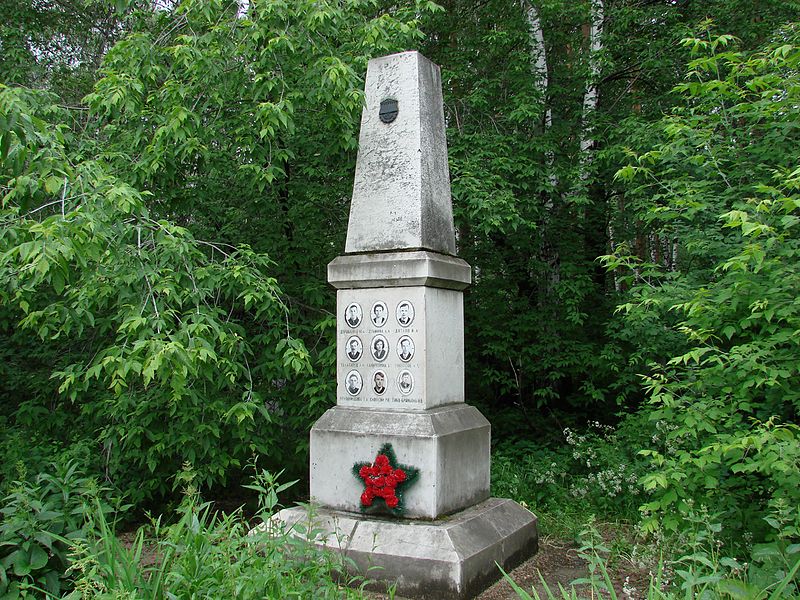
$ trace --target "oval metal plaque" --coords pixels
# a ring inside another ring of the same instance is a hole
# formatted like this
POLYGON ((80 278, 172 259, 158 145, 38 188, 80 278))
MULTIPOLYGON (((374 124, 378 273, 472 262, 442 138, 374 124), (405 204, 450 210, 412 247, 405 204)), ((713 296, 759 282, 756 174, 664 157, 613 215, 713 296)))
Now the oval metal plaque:
POLYGON ((394 99, 386 99, 380 102, 379 118, 382 122, 387 124, 392 122, 396 119, 398 112, 398 101, 394 99))

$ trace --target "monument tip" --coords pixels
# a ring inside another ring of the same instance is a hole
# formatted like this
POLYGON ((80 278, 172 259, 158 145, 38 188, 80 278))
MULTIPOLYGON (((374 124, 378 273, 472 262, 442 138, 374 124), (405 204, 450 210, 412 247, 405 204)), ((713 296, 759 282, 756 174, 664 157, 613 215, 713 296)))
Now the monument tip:
POLYGON ((369 61, 365 87, 366 102, 362 115, 358 155, 345 252, 352 253, 376 251, 425 249, 455 255, 455 246, 440 72, 437 66, 417 51, 412 50, 376 58, 369 61))

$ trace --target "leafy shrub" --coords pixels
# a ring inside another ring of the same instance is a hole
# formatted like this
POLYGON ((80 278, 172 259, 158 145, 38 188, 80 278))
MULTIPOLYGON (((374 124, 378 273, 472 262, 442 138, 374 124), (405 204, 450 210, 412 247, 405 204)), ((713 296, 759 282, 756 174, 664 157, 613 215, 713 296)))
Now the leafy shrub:
MULTIPOLYGON (((172 479, 186 459, 198 465, 205 484, 224 483, 227 474, 255 451, 268 454, 276 437, 268 425, 273 417, 260 392, 273 381, 311 369, 303 342, 290 338, 283 321, 287 315, 276 280, 265 273, 273 263, 246 247, 222 249, 212 243, 196 239, 188 230, 153 216, 145 204, 149 194, 130 187, 99 160, 72 160, 75 142, 63 122, 69 117, 50 94, 0 86, 0 182, 6 191, 0 207, 0 302, 13 314, 15 325, 47 342, 66 339, 83 350, 50 365, 50 376, 59 382, 57 393, 70 403, 56 404, 56 413, 79 412, 105 450, 106 472, 136 502, 171 492, 172 479), (262 361, 258 373, 250 366, 258 349, 275 348, 274 360, 262 361), (263 337, 254 342, 245 327, 260 328, 263 337)), ((36 409, 44 413, 42 397, 21 404, 15 418, 36 409)))
MULTIPOLYGON (((18 423, 0 432, 0 499, 9 495, 14 487, 19 487, 21 479, 33 484, 40 473, 52 472, 54 463, 62 465, 71 461, 79 465, 79 473, 100 472, 101 463, 90 441, 82 438, 78 435, 63 442, 46 434, 50 431, 42 432, 36 424, 21 427, 18 423)), ((60 425, 65 428, 69 425, 64 421, 60 425)))
MULTIPOLYGON (((800 29, 795 24, 777 32, 773 43, 753 55, 735 50, 732 36, 707 34, 683 42, 694 54, 685 82, 675 88, 685 103, 662 121, 662 141, 618 172, 620 179, 644 182, 636 191, 652 195, 648 210, 640 214, 656 235, 679 242, 682 260, 672 267, 619 254, 604 258, 610 268, 629 268, 630 301, 619 308, 638 320, 644 314, 671 313, 678 321, 663 321, 664 327, 682 335, 683 343, 653 366, 646 383, 650 417, 660 428, 660 447, 645 450, 652 467, 642 483, 654 496, 645 506, 645 528, 677 530, 690 525, 687 519, 694 507, 704 505, 719 517, 729 540, 751 534, 760 542, 769 542, 772 534, 762 517, 782 503, 800 507, 800 429, 794 424, 800 407, 800 307, 798 303, 800 242, 800 171, 795 160, 799 139, 795 125, 800 115, 800 29)), ((792 521, 796 529, 800 517, 795 510, 792 521)))
POLYGON ((110 511, 110 506, 101 498, 105 489, 98 486, 94 479, 85 476, 74 461, 63 463, 52 463, 52 472, 38 474, 32 483, 22 478, 12 484, 10 494, 4 498, 0 513, 2 517, 0 524, 0 593, 11 599, 28 590, 41 590, 57 596, 68 584, 65 574, 69 564, 68 550, 70 543, 84 538, 91 527, 90 514, 104 514, 110 511))
POLYGON ((631 418, 618 429, 595 421, 589 423, 585 431, 579 433, 568 428, 563 431, 564 446, 543 449, 539 443, 530 441, 517 441, 501 444, 493 453, 492 476, 492 494, 499 496, 506 496, 525 502, 546 513, 563 514, 566 509, 582 515, 593 512, 613 518, 637 519, 637 510, 642 498, 641 489, 637 482, 643 473, 644 462, 637 452, 644 442, 639 424, 641 419, 631 418))

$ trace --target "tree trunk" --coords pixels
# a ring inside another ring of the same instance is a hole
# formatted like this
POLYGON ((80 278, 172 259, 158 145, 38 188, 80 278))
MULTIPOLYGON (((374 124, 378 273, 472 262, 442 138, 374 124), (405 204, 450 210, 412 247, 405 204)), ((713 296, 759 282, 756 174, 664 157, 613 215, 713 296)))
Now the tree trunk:
POLYGON ((576 183, 578 192, 584 192, 589 175, 588 171, 593 158, 592 153, 594 144, 593 133, 593 118, 597 108, 599 95, 598 86, 600 71, 599 55, 603 48, 602 41, 604 14, 604 7, 603 0, 591 0, 590 7, 590 21, 588 33, 588 60, 589 70, 586 88, 583 99, 580 138, 580 151, 579 160, 580 164, 579 177, 576 183))
MULTIPOLYGON (((543 117, 541 132, 546 134, 552 125, 552 111, 548 99, 549 78, 548 73, 547 55, 542 24, 539 12, 531 0, 521 0, 521 5, 528 30, 528 41, 530 49, 530 62, 532 75, 543 117)), ((553 169, 554 158, 552 152, 548 151, 546 156, 550 182, 554 192, 557 188, 558 181, 553 169)), ((548 212, 553 208, 552 194, 545 201, 545 206, 548 212)))

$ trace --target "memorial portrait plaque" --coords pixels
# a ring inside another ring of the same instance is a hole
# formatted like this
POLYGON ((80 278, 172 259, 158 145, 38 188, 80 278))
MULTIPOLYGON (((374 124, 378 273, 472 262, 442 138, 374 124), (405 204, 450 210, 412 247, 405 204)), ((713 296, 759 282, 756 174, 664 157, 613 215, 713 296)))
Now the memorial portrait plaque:
POLYGON ((402 395, 406 396, 412 393, 414 386, 414 380, 412 375, 409 370, 404 370, 399 373, 397 379, 397 383, 399 391, 402 395))
POLYGON ((404 362, 409 362, 413 358, 415 350, 414 342, 411 337, 406 335, 400 338, 397 345, 397 353, 399 358, 404 362))
POLYGON ((385 325, 388 318, 388 309, 385 302, 380 301, 373 304, 370 315, 372 324, 376 327, 382 327, 385 325))
POLYGON ((371 353, 374 359, 379 362, 385 361, 389 352, 388 342, 385 336, 379 334, 374 337, 371 343, 371 353))
POLYGON ((398 304, 396 311, 396 319, 399 324, 404 327, 408 327, 413 321, 415 316, 415 312, 413 304, 410 301, 404 300, 398 304))
POLYGON ((363 381, 360 373, 356 370, 352 370, 347 373, 345 384, 347 391, 350 395, 354 396, 358 395, 361 391, 363 385, 363 381))
POLYGON ((357 336, 352 336, 348 338, 346 345, 346 353, 348 357, 352 361, 358 361, 361 357, 363 353, 363 345, 360 338, 357 336))
POLYGON ((386 373, 382 370, 377 370, 373 375, 372 382, 373 380, 373 391, 379 395, 383 395, 386 391, 386 373))
POLYGON ((345 321, 349 326, 353 328, 357 327, 361 324, 363 313, 360 304, 354 302, 349 304, 345 310, 345 321))

